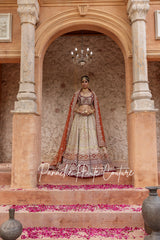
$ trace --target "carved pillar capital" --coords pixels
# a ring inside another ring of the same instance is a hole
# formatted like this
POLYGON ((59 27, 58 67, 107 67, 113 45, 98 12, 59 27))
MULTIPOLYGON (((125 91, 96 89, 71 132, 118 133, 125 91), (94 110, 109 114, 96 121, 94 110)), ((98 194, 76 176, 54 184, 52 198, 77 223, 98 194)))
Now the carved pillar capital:
POLYGON ((38 14, 39 16, 39 5, 38 0, 17 0, 18 8, 17 10, 21 20, 21 24, 24 23, 30 23, 34 25, 39 21, 38 14))
POLYGON ((127 11, 129 15, 129 17, 132 23, 139 20, 142 21, 142 20, 144 21, 146 20, 146 16, 150 6, 149 4, 149 0, 129 0, 128 3, 127 7, 127 11))

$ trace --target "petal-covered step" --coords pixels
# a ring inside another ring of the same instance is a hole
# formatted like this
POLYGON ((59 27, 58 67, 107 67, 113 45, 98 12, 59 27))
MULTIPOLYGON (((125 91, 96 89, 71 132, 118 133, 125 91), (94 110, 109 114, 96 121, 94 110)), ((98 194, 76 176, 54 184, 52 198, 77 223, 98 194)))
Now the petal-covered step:
POLYGON ((70 227, 75 228, 103 228, 112 227, 121 228, 126 226, 131 227, 143 227, 143 221, 141 211, 141 206, 137 205, 116 205, 100 204, 96 205, 84 204, 79 204, 75 205, 11 205, 0 205, 0 224, 8 219, 8 209, 13 207, 16 211, 16 219, 20 221, 23 225, 23 227, 47 227, 68 228, 70 227))
POLYGON ((1 186, 0 191, 0 204, 17 204, 21 205, 26 204, 36 204, 57 205, 61 205, 84 204, 122 204, 137 205, 142 204, 143 200, 148 196, 148 190, 144 189, 138 189, 134 188, 130 185, 120 185, 104 184, 102 185, 78 185, 80 186, 74 185, 41 185, 34 189, 12 189, 5 186, 1 186))
POLYGON ((22 234, 19 239, 34 239, 38 240, 42 239, 49 240, 56 240, 54 239, 63 240, 69 239, 72 240, 88 240, 86 239, 93 240, 109 240, 122 239, 122 240, 126 239, 130 240, 133 239, 137 240, 144 239, 144 234, 145 236, 144 229, 142 228, 134 228, 130 227, 118 228, 54 228, 56 227, 48 228, 49 227, 41 228, 37 228, 31 227, 33 228, 26 228, 24 229, 22 234))

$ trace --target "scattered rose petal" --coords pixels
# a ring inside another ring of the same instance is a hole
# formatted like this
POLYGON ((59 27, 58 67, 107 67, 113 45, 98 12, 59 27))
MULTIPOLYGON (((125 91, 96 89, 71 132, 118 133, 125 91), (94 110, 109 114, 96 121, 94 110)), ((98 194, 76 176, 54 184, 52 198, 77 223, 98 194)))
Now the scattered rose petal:
POLYGON ((82 189, 86 190, 97 189, 129 189, 134 187, 131 185, 126 185, 110 184, 93 185, 57 185, 45 184, 43 185, 37 185, 38 189, 44 189, 51 190, 55 189, 62 190, 77 190, 82 189))
MULTIPOLYGON (((121 239, 129 239, 131 236, 133 240, 137 237, 133 234, 137 232, 135 231, 140 231, 144 233, 144 229, 140 228, 124 227, 126 228, 64 228, 44 227, 36 227, 32 228, 24 228, 21 237, 21 239, 25 239, 29 238, 33 239, 40 238, 38 239, 46 238, 50 238, 54 239, 63 238, 68 239, 72 237, 75 237, 83 239, 89 239, 92 237, 98 237, 98 239, 104 238, 121 239)), ((145 236, 140 236, 141 239, 145 236)))

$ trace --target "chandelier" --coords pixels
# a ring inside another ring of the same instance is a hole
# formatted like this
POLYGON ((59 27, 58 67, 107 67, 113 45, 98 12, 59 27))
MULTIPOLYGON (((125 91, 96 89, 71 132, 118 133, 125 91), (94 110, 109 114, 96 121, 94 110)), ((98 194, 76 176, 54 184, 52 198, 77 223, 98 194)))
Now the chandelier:
POLYGON ((72 59, 74 64, 79 64, 77 65, 83 66, 88 63, 90 63, 92 60, 93 53, 89 48, 88 46, 86 49, 85 49, 83 45, 83 34, 82 32, 81 41, 81 49, 78 49, 76 46, 75 49, 71 51, 71 53, 72 59))

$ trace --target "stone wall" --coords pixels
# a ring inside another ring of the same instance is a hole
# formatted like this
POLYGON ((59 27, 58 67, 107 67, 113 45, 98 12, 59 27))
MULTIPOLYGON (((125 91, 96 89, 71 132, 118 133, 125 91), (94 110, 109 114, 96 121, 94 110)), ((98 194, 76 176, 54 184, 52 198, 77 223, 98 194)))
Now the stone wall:
POLYGON ((70 103, 73 93, 81 87, 80 80, 81 75, 89 75, 90 79, 90 88, 96 92, 99 100, 102 117, 108 148, 110 158, 114 161, 122 161, 126 163, 128 158, 127 151, 127 137, 125 91, 125 77, 124 62, 122 53, 118 46, 109 37, 98 34, 93 34, 84 36, 84 43, 85 47, 90 47, 93 52, 93 58, 92 63, 82 67, 73 64, 70 54, 71 49, 81 47, 81 36, 77 35, 67 35, 59 38, 50 45, 46 53, 44 61, 43 98, 42 136, 42 161, 50 161, 55 155, 59 147, 70 103))
MULTIPOLYGON (((73 64, 70 56, 70 52, 75 46, 79 48, 80 42, 79 36, 68 35, 59 38, 50 45, 45 56, 43 74, 43 102, 42 125, 42 161, 51 161, 58 149, 61 139, 70 101, 74 92, 80 88, 80 76, 87 73, 90 77, 90 86, 96 93, 99 99, 102 117, 110 158, 114 161, 124 161, 125 165, 127 162, 127 135, 126 116, 125 93, 125 77, 123 56, 117 45, 108 37, 101 35, 93 35, 84 38, 84 44, 92 49, 94 54, 92 63, 82 68, 73 64)), ((20 73, 19 64, 1 64, 1 94, 0 105, 1 109, 0 114, 0 162, 11 162, 12 132, 12 115, 10 112, 14 107, 14 103, 18 90, 19 77, 20 73)), ((160 89, 160 62, 149 62, 149 75, 150 85, 155 103, 156 108, 160 108, 160 99, 159 95, 160 89)), ((158 155, 160 158, 160 114, 158 111, 157 116, 157 127, 158 155)))
POLYGON ((156 107, 159 111, 157 111, 156 115, 157 133, 157 147, 158 161, 160 161, 160 66, 160 62, 148 62, 148 75, 150 87, 150 89, 152 93, 153 98, 155 102, 155 109, 156 107))
POLYGON ((14 102, 16 99, 16 94, 17 96, 19 86, 18 86, 20 79, 20 65, 18 64, 2 64, 1 67, 1 91, 0 98, 1 96, 0 103, 0 154, 0 162, 11 162, 12 148, 12 116, 11 112, 14 108, 14 102))

